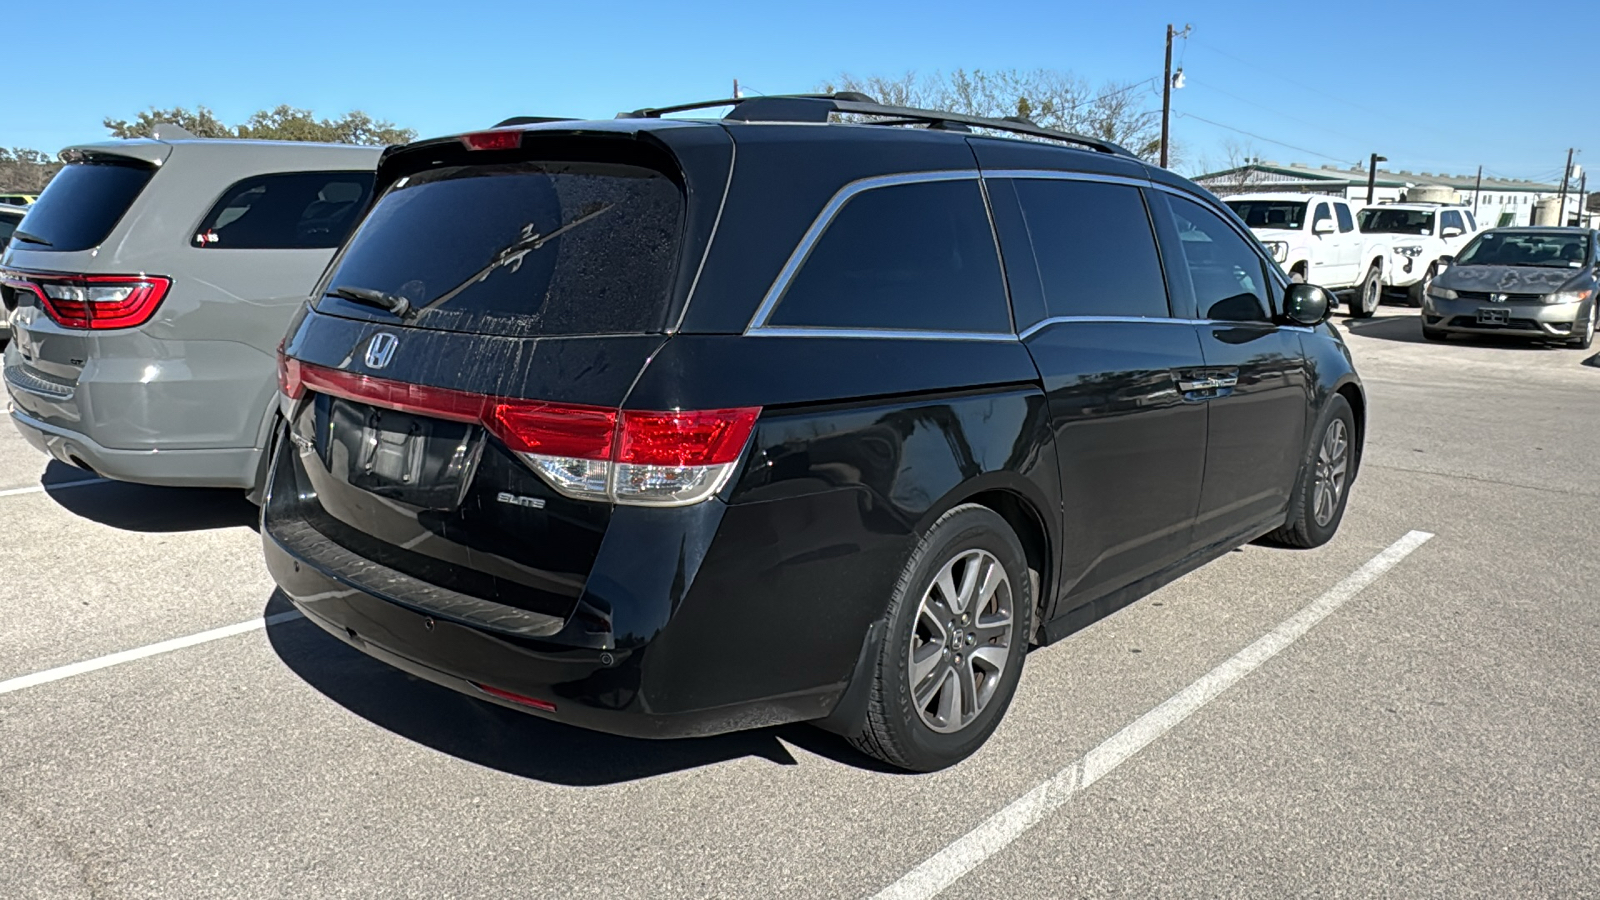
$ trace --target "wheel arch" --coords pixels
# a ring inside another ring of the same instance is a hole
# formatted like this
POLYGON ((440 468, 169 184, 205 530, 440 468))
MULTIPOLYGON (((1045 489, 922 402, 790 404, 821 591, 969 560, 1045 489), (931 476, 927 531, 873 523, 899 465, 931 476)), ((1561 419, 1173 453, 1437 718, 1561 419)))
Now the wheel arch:
POLYGON ((1344 397, 1351 407, 1356 430, 1354 443, 1353 466, 1355 471, 1359 471, 1364 451, 1364 442, 1367 431, 1367 405, 1364 391, 1359 383, 1353 378, 1347 378, 1337 385, 1333 393, 1344 397))

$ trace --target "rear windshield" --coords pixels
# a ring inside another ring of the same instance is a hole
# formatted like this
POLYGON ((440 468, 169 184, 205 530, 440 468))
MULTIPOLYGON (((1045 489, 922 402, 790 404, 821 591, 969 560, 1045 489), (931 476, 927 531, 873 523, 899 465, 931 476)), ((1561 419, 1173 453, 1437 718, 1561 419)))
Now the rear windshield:
POLYGON ((662 330, 676 263, 683 210, 683 193, 674 181, 652 169, 620 164, 531 162, 514 164, 439 168, 403 179, 374 205, 324 284, 319 312, 393 322, 393 314, 333 294, 341 288, 374 291, 405 299, 416 312, 411 324, 424 328, 530 336, 653 332, 662 330))
POLYGON ((55 175, 37 201, 28 211, 26 237, 14 237, 12 241, 35 250, 80 251, 96 247, 104 241, 152 177, 155 167, 128 160, 82 162, 67 165, 55 175))
POLYGON ((1251 228, 1298 230, 1302 229, 1307 207, 1305 202, 1275 200, 1229 200, 1224 202, 1251 228))

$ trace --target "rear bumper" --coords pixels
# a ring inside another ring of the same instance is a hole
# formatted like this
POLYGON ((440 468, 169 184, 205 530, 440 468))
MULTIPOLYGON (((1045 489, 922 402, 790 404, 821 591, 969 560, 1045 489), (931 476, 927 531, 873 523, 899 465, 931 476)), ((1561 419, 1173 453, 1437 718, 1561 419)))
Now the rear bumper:
POLYGON ((672 666, 651 666, 651 644, 627 650, 603 650, 500 635, 412 609, 354 586, 291 553, 264 527, 262 531, 268 570, 296 608, 331 635, 382 662, 429 681, 498 705, 592 730, 639 738, 667 738, 703 736, 823 717, 833 709, 843 692, 843 686, 711 707, 698 707, 691 695, 673 681, 672 666), (554 705, 553 709, 540 709, 492 695, 479 687, 493 688, 554 705))
POLYGON ((195 450, 124 450, 107 448, 80 433, 50 425, 13 408, 10 418, 27 441, 42 452, 59 461, 116 480, 163 486, 236 488, 249 489, 255 486, 261 451, 255 448, 201 449, 195 450))

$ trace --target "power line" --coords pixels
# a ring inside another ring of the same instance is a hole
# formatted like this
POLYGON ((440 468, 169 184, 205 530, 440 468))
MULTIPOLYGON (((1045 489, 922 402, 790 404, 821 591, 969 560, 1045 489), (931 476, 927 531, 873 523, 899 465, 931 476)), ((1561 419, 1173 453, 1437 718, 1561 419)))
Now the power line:
POLYGON ((1317 129, 1355 143, 1359 145, 1362 141, 1349 135, 1330 129, 1325 126, 1296 117, 1271 108, 1244 97, 1232 93, 1208 83, 1190 78, 1190 83, 1224 95, 1246 104, 1297 123, 1317 129))
POLYGON ((1263 141, 1317 157, 1339 163, 1345 163, 1349 162, 1316 151, 1294 145, 1207 119, 1184 111, 1174 111, 1175 116, 1192 119, 1263 141))

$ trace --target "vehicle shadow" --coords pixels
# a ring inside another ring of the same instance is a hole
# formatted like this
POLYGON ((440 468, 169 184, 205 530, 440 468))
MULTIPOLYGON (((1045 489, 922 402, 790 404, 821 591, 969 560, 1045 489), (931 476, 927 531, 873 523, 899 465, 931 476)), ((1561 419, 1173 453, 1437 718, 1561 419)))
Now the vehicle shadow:
POLYGON ((41 480, 46 493, 61 507, 74 514, 120 530, 165 533, 195 531, 238 526, 258 527, 259 510, 247 500, 244 491, 224 489, 159 487, 111 481, 92 483, 96 475, 58 462, 50 462, 41 480))
MULTIPOLYGON (((781 766, 797 765, 784 742, 841 763, 879 772, 897 772, 855 750, 841 738, 802 723, 709 737, 666 740, 634 739, 585 730, 491 704, 420 679, 366 656, 301 617, 267 625, 268 639, 281 660, 305 682, 347 710, 395 734, 454 757, 516 776, 559 785, 582 787, 621 783, 755 756, 781 766)), ((293 608, 280 592, 274 592, 263 614, 269 617, 293 608)))
MULTIPOLYGON (((1341 325, 1351 333, 1366 337, 1405 343, 1424 344, 1437 343, 1422 338, 1419 315, 1405 315, 1364 319, 1346 318, 1341 325)), ((1445 343, 1470 343, 1493 347, 1513 348, 1534 351, 1560 350, 1565 348, 1561 345, 1522 337, 1474 334, 1469 336, 1452 336, 1445 343)))

